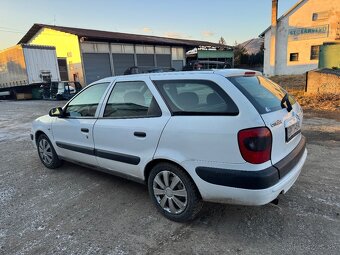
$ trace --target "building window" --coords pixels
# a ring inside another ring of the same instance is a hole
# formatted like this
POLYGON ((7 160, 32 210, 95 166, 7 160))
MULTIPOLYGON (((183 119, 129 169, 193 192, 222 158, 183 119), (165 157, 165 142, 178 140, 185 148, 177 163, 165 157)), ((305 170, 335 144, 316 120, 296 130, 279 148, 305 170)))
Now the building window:
POLYGON ((298 61, 299 55, 299 53, 290 53, 290 61, 298 61))
POLYGON ((311 52, 310 59, 312 60, 316 60, 320 57, 319 56, 320 45, 313 45, 315 46, 311 46, 311 52))
POLYGON ((312 21, 325 20, 329 18, 329 13, 328 11, 324 11, 324 12, 313 13, 312 16, 312 21))
POLYGON ((318 18, 318 13, 313 13, 312 18, 313 21, 316 21, 318 18))

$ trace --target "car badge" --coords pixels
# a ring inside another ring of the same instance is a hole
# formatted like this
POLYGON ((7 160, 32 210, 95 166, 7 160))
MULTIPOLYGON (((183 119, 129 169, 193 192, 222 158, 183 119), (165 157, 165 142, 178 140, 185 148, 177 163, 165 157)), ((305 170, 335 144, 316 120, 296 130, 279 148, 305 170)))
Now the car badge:
POLYGON ((279 125, 283 123, 282 122, 281 120, 279 120, 275 121, 275 122, 271 124, 271 127, 274 127, 279 125))

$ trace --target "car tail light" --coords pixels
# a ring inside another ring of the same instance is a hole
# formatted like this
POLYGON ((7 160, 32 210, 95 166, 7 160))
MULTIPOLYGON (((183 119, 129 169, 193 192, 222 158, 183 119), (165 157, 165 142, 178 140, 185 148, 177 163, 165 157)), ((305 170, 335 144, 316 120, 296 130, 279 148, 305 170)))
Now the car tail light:
POLYGON ((272 141, 272 137, 271 133, 269 129, 265 127, 255 128, 247 129, 239 131, 238 136, 238 142, 241 154, 244 159, 248 162, 254 164, 260 164, 270 160, 271 156, 272 141))

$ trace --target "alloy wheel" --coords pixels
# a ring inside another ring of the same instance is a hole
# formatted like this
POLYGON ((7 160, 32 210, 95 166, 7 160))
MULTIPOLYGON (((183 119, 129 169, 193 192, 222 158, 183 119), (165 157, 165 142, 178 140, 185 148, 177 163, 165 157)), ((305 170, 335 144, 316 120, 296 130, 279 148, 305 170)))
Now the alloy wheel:
POLYGON ((160 171, 155 177, 153 181, 153 192, 156 199, 159 205, 166 211, 173 214, 180 214, 186 209, 188 200, 187 199, 187 191, 181 179, 177 175, 172 172, 168 171, 160 171))
POLYGON ((44 163, 48 165, 51 164, 51 163, 53 159, 53 155, 51 147, 49 143, 46 139, 41 139, 39 142, 38 149, 39 147, 39 152, 41 159, 44 163))

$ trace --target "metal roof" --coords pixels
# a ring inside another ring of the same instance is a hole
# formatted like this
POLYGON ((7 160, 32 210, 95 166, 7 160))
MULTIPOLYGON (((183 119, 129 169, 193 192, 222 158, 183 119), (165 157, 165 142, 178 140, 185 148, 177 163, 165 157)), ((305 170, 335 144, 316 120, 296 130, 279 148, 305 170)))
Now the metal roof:
POLYGON ((80 38, 82 38, 86 41, 99 41, 123 43, 148 44, 158 45, 179 46, 195 47, 204 46, 220 48, 221 47, 233 47, 205 41, 190 40, 169 38, 154 36, 132 34, 116 32, 104 31, 89 29, 78 28, 70 27, 56 26, 44 24, 34 24, 18 43, 27 43, 38 33, 41 28, 47 28, 76 35, 80 38))
MULTIPOLYGON (((298 2, 285 13, 277 20, 279 22, 281 20, 297 8, 305 1, 307 0, 299 0, 298 2)), ((268 30, 272 28, 271 27, 270 25, 268 28, 259 35, 259 37, 263 37, 268 30)))

